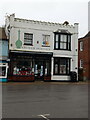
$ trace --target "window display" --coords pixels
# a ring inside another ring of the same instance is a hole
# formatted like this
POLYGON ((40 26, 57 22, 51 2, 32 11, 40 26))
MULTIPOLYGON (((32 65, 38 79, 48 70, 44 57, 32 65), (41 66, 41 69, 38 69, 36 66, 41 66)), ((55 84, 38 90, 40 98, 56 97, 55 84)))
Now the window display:
MULTIPOLYGON (((44 79, 44 77, 50 76, 51 72, 51 58, 48 58, 48 61, 46 57, 31 56, 31 54, 29 57, 28 53, 26 57, 26 55, 20 55, 20 56, 18 55, 13 57, 12 61, 10 65, 11 68, 9 72, 9 75, 16 77, 31 77, 31 76, 35 78, 34 79, 38 80, 40 79, 44 79)), ((27 78, 29 79, 31 78, 27 78)))
POLYGON ((7 76, 7 70, 8 66, 7 63, 0 63, 0 78, 6 78, 7 76))
POLYGON ((55 57, 54 60, 54 74, 57 75, 68 75, 70 72, 70 58, 59 58, 55 57))
POLYGON ((15 60, 13 64, 13 75, 34 75, 34 71, 33 60, 31 59, 27 59, 29 58, 25 57, 22 59, 17 59, 17 61, 15 60))

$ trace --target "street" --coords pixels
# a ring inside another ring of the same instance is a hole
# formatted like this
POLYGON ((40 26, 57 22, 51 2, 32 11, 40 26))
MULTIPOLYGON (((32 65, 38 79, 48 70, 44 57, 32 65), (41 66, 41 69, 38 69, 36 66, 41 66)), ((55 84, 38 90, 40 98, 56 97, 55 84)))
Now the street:
POLYGON ((30 82, 24 83, 19 83, 15 82, 17 83, 3 83, 2 86, 2 117, 5 118, 41 118, 46 116, 48 118, 88 118, 88 84, 67 83, 53 82, 34 82, 28 83, 30 82))

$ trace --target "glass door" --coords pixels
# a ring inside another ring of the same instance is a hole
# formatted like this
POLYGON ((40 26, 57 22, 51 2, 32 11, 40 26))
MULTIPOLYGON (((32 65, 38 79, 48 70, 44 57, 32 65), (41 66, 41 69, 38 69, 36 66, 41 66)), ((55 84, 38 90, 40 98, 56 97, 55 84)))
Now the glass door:
POLYGON ((44 72, 44 65, 43 61, 36 61, 35 64, 35 80, 43 80, 44 72))

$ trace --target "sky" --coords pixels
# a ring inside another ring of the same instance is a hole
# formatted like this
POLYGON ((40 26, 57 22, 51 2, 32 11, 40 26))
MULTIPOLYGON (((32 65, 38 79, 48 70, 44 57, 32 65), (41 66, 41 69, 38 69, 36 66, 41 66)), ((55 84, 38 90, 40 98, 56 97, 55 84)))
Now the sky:
POLYGON ((89 0, 88 7, 88 31, 90 31, 90 2, 89 0))
POLYGON ((64 21, 68 21, 70 25, 75 23, 79 23, 79 38, 82 37, 83 37, 87 34, 88 30, 88 0, 4 0, 0 1, 0 19, 0 26, 5 25, 5 18, 6 14, 10 14, 15 13, 15 17, 17 18, 21 18, 33 20, 38 20, 42 21, 51 22, 64 23, 64 21))

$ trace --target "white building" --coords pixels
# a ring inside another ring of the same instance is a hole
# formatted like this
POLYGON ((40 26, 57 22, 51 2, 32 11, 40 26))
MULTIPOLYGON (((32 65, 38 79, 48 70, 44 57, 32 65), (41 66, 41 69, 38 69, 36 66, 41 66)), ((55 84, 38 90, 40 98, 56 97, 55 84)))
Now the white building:
POLYGON ((53 80, 62 81, 62 80, 66 81, 70 80, 70 71, 75 71, 77 74, 78 70, 78 23, 76 23, 73 25, 69 25, 69 23, 67 22, 63 23, 65 24, 46 22, 30 20, 25 19, 15 18, 15 14, 13 14, 9 16, 6 16, 5 26, 6 30, 6 33, 9 40, 9 55, 10 59, 9 68, 9 74, 8 79, 11 80, 24 80, 28 81, 37 80, 50 80, 55 81, 53 80))

